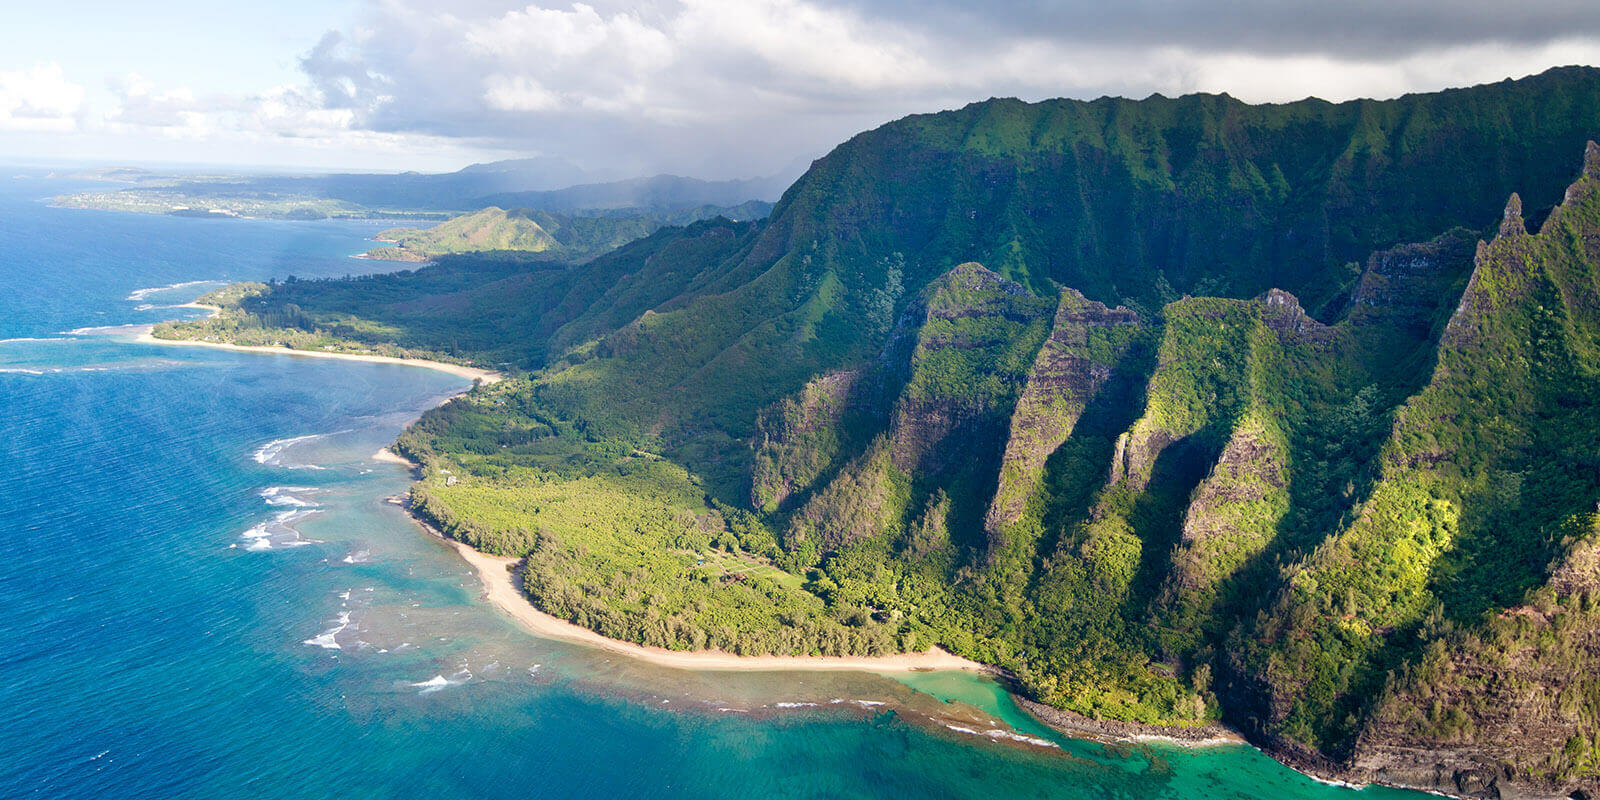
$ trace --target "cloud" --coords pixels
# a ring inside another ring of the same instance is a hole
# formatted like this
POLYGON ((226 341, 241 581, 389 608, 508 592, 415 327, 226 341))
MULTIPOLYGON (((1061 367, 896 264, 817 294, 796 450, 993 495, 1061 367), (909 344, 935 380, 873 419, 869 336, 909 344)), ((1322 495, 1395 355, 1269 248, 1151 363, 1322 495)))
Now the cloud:
POLYGON ((293 56, 304 78, 273 86, 240 86, 223 93, 201 93, 128 75, 114 80, 104 109, 86 110, 83 93, 52 64, 0 75, 0 128, 69 130, 82 125, 171 141, 228 142, 245 149, 271 142, 349 153, 353 163, 373 164, 375 152, 407 154, 471 153, 474 160, 504 154, 557 156, 611 174, 668 171, 714 178, 773 173, 797 157, 817 157, 852 134, 908 114, 946 109, 999 95, 1026 99, 1224 92, 1249 101, 1384 97, 1523 76, 1565 63, 1600 63, 1600 17, 1588 9, 1593 0, 1552 0, 1527 8, 1496 0, 1358 0, 1320 4, 1259 0, 1219 3, 1194 0, 990 0, 584 0, 360 0, 353 17, 336 31, 308 32, 305 49, 293 56))
POLYGON ((1420 53, 1476 44, 1535 45, 1561 38, 1600 35, 1600 19, 1591 0, 1543 0, 1537 3, 1516 3, 1503 0, 1342 0, 1338 2, 1298 2, 1282 0, 1120 0, 1116 2, 1086 2, 1082 0, 1013 0, 980 4, 955 0, 817 0, 831 7, 851 9, 883 21, 895 21, 945 37, 957 36, 982 41, 1037 37, 1065 44, 1138 49, 1161 46, 1201 52, 1225 51, 1300 57, 1317 56, 1340 62, 1403 60, 1420 53))
POLYGON ((1600 16, 1569 0, 1527 9, 1500 2, 1463 2, 1448 10, 1417 0, 1368 0, 1318 5, 1251 0, 1226 5, 1166 0, 1067 3, 1036 0, 978 5, 954 0, 649 0, 631 4, 417 0, 374 0, 349 35, 328 34, 302 62, 312 87, 328 108, 350 108, 353 126, 378 132, 475 139, 509 149, 563 156, 587 165, 624 163, 633 170, 741 174, 773 169, 797 155, 817 155, 853 133, 909 113, 943 109, 994 96, 1047 97, 1223 91, 1254 101, 1385 96, 1535 73, 1555 64, 1600 61, 1600 16))
POLYGON ((0 131, 67 132, 77 129, 79 113, 82 109, 85 92, 83 86, 67 81, 59 63, 36 63, 31 69, 12 71, 0 71, 0 131))

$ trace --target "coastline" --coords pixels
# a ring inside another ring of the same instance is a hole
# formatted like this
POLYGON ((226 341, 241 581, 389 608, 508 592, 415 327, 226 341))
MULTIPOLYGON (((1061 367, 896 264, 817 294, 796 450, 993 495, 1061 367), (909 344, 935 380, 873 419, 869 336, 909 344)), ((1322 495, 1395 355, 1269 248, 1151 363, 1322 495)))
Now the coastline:
POLYGON ((489 555, 444 535, 434 527, 413 516, 413 520, 431 535, 446 543, 475 570, 482 584, 484 598, 524 628, 537 635, 591 646, 660 666, 682 669, 726 671, 861 671, 885 673, 943 670, 960 670, 999 675, 999 669, 954 655, 936 647, 926 652, 878 656, 746 656, 717 651, 675 651, 613 639, 541 611, 518 589, 516 582, 518 559, 489 555))
MULTIPOLYGON (((138 335, 134 341, 143 344, 200 347, 240 352, 295 356, 402 365, 435 370, 490 384, 500 381, 503 376, 499 372, 480 368, 421 359, 350 353, 299 350, 283 347, 245 345, 189 340, 163 339, 152 336, 151 330, 147 329, 138 335)), ((188 304, 193 307, 206 308, 210 307, 188 304)))
MULTIPOLYGON (((576 643, 664 667, 708 671, 846 671, 896 673, 948 670, 969 671, 996 677, 1022 710, 1057 733, 1073 738, 1124 744, 1162 743, 1183 747, 1256 746, 1239 732, 1219 723, 1190 729, 1090 719, 1032 701, 1014 691, 1000 668, 963 658, 936 647, 927 652, 875 657, 851 656, 744 656, 718 651, 673 651, 614 639, 538 610, 517 585, 519 559, 489 555, 447 536, 408 510, 408 515, 417 526, 454 550, 476 573, 482 586, 481 597, 533 635, 576 643)), ((296 350, 282 347, 234 345, 222 343, 158 339, 147 329, 135 339, 140 343, 207 347, 232 351, 397 364, 432 369, 493 384, 503 378, 499 372, 435 361, 371 355, 296 350)), ((1354 788, 1379 785, 1454 798, 1438 785, 1373 779, 1290 752, 1256 748, 1275 761, 1317 782, 1354 788)), ((374 460, 416 469, 419 465, 385 446, 370 457, 374 460)), ((183 306, 218 310, 213 307, 190 303, 183 306)))

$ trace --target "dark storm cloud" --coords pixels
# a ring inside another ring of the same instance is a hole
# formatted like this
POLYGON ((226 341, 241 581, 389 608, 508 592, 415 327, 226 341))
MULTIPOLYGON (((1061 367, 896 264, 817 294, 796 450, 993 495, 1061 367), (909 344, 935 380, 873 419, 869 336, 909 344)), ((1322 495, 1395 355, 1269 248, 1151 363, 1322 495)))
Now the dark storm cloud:
POLYGON ((997 38, 1020 37, 1134 46, 1175 45, 1207 50, 1245 50, 1261 53, 1310 53, 1346 57, 1392 57, 1427 49, 1486 42, 1533 44, 1575 35, 1600 35, 1600 8, 1591 0, 1558 0, 1530 3, 1489 0, 1432 3, 1425 0, 1359 0, 1320 2, 1285 2, 1281 0, 1238 0, 1234 2, 1171 2, 1167 0, 1118 0, 1114 2, 1055 2, 1027 0, 976 3, 953 0, 868 0, 859 3, 824 0, 829 7, 855 9, 889 22, 957 35, 997 38))

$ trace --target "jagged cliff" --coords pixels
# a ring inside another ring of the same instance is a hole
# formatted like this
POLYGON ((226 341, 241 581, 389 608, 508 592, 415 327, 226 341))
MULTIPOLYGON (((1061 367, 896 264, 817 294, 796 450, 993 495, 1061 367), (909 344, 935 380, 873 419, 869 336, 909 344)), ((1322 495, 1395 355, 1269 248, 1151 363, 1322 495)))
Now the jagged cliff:
POLYGON ((1548 446, 1554 419, 1568 424, 1600 396, 1589 388, 1600 306, 1593 270, 1600 230, 1589 195, 1595 151, 1588 149, 1585 172, 1536 235, 1528 233, 1514 195, 1492 243, 1475 245, 1466 230, 1371 256, 1335 325, 1316 321, 1280 289, 1249 300, 1190 298, 1171 303, 1154 322, 1062 291, 1046 336, 1034 344, 1040 312, 1011 302, 1017 289, 976 265, 963 265, 929 286, 944 302, 914 305, 879 363, 904 364, 903 383, 878 437, 790 521, 797 537, 820 536, 825 553, 870 536, 901 543, 908 558, 945 550, 971 590, 1027 598, 1037 619, 1062 623, 1018 639, 1011 664, 1034 695, 1079 713, 1165 720, 1229 718, 1286 758, 1331 774, 1418 784, 1453 792, 1538 792, 1593 783, 1590 683, 1559 678, 1557 665, 1592 664, 1588 584, 1574 578, 1592 559, 1576 548, 1542 590, 1551 533, 1499 531, 1508 519, 1548 532, 1600 500, 1592 454, 1548 446), (1140 375, 1140 390, 1116 395, 1137 410, 1098 455, 1074 447, 1085 412, 1108 383, 1140 375), (973 361, 967 374, 1018 388, 991 392, 936 390, 935 353, 1029 352, 1027 369, 973 361), (1554 481, 1541 453, 1579 471, 1565 478, 1563 508, 1526 485, 1531 469, 1554 481), (983 541, 962 549, 957 509, 975 489, 983 501, 983 541), (1554 651, 1530 641, 1535 618, 1573 637, 1554 651), (1503 641, 1495 654, 1480 653, 1485 636, 1503 641), (1509 729, 1538 722, 1538 731, 1519 739, 1509 729), (960 302, 948 302, 954 286, 971 287, 960 302))

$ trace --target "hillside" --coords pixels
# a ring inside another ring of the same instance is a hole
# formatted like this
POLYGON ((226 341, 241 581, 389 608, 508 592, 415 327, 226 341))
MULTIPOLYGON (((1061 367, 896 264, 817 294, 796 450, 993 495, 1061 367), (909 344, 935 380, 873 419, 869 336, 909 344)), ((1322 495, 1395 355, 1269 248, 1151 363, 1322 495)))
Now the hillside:
POLYGON ((398 228, 381 231, 374 239, 393 245, 371 249, 364 257, 373 259, 420 262, 445 254, 492 251, 522 251, 570 262, 581 262, 646 236, 671 222, 707 219, 725 215, 738 220, 740 214, 753 213, 757 219, 767 210, 758 204, 745 204, 733 209, 704 207, 666 215, 631 215, 627 214, 571 216, 530 209, 505 209, 491 207, 453 218, 429 228, 398 228))
POLYGON ((1332 776, 1393 781, 1479 797, 1600 791, 1594 694, 1594 510, 1600 498, 1600 147, 1600 69, 1568 68, 1517 81, 1390 100, 1251 106, 1224 96, 988 103, 898 121, 854 138, 814 164, 763 222, 672 226, 580 265, 559 268, 494 256, 460 257, 396 276, 282 285, 243 299, 225 318, 262 332, 311 331, 517 365, 524 373, 427 414, 399 443, 426 467, 415 510, 476 547, 529 558, 527 591, 541 607, 614 636, 684 648, 713 645, 744 652, 868 652, 937 644, 1010 670, 1027 695, 1081 716, 1165 726, 1235 725, 1280 758, 1332 776))

